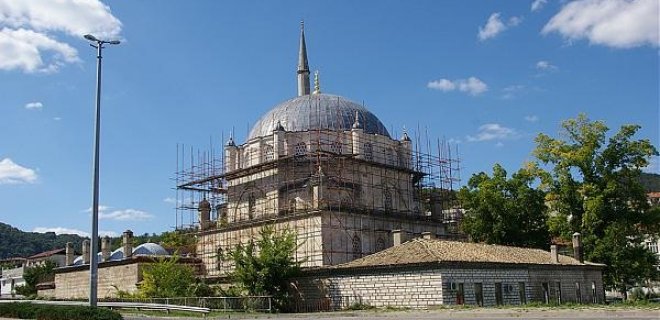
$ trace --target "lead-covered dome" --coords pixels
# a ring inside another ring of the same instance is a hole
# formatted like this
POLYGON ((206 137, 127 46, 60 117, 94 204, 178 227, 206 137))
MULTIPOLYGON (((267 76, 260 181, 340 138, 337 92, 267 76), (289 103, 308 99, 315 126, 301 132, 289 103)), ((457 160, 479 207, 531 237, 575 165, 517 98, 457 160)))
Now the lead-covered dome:
POLYGON ((251 129, 248 140, 259 137, 271 135, 279 123, 287 132, 300 132, 316 130, 323 130, 340 131, 351 130, 357 113, 360 127, 366 133, 377 134, 390 137, 388 131, 378 118, 364 107, 341 96, 326 94, 312 94, 297 97, 286 101, 276 106, 260 118, 251 129))

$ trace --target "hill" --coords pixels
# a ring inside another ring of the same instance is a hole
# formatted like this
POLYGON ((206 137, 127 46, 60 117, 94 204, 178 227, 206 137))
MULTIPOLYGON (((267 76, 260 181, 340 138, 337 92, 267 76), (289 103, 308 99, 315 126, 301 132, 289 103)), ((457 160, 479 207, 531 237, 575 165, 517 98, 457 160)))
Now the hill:
POLYGON ((52 232, 45 233, 27 232, 22 231, 10 225, 0 222, 0 259, 15 257, 28 257, 32 255, 46 251, 65 247, 67 242, 72 242, 75 248, 80 248, 84 238, 74 234, 67 234, 57 235, 52 232))
POLYGON ((648 192, 660 192, 660 174, 648 173, 642 173, 640 177, 640 181, 641 183, 647 191, 648 192))

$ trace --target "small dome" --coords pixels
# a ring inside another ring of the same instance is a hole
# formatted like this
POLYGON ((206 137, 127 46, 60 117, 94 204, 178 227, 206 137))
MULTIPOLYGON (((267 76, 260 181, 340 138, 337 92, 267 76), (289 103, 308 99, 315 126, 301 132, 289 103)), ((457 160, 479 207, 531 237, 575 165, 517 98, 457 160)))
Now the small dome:
POLYGON ((356 113, 360 124, 365 133, 377 134, 390 137, 388 131, 378 118, 364 107, 341 96, 326 94, 313 94, 296 97, 286 101, 276 106, 260 118, 251 129, 248 140, 270 135, 281 126, 288 132, 302 132, 315 130, 350 131, 355 121, 356 113))
POLYGON ((136 247, 133 251, 133 255, 138 255, 161 256, 165 256, 170 254, 161 246, 157 244, 153 243, 145 243, 136 247))

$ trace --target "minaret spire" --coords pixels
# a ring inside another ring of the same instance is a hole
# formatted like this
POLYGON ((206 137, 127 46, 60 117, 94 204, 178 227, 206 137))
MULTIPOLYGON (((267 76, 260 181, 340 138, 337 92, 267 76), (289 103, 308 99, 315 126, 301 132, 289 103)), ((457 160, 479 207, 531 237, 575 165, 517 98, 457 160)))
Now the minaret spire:
POLYGON ((298 96, 309 95, 310 93, 310 73, 308 63, 306 47, 304 31, 304 21, 301 21, 300 45, 299 50, 299 55, 297 71, 298 96))

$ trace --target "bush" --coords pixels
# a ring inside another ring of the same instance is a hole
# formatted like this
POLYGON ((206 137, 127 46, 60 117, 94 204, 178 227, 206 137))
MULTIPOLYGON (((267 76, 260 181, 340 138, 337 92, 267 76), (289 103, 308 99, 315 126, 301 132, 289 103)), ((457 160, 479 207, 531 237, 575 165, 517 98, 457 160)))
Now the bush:
POLYGON ((6 303, 0 305, 0 317, 6 317, 22 319, 55 320, 122 320, 123 318, 118 312, 107 309, 87 306, 73 306, 51 305, 37 305, 29 303, 6 303))

